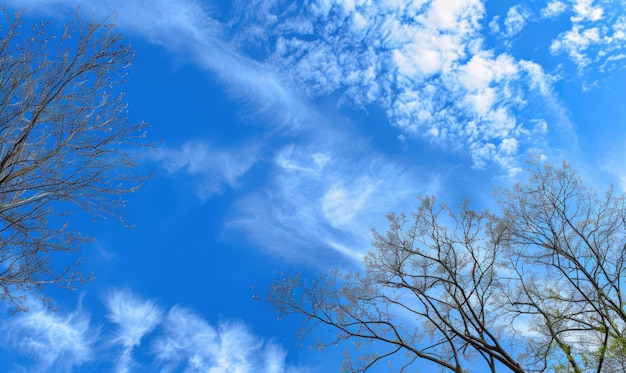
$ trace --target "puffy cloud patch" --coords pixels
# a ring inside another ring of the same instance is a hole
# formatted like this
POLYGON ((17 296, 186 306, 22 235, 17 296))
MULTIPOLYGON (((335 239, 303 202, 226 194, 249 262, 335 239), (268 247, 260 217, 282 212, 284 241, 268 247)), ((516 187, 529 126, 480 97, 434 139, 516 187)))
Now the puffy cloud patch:
MULTIPOLYGON (((378 105, 386 111, 391 125, 402 130, 407 138, 414 136, 435 142, 446 148, 469 151, 477 168, 493 163, 507 169, 516 155, 498 151, 503 140, 513 136, 521 149, 525 147, 524 131, 502 133, 496 120, 505 119, 507 127, 519 127, 517 115, 528 99, 526 73, 516 74, 486 82, 487 88, 481 92, 469 91, 460 82, 460 74, 465 74, 474 55, 489 56, 485 63, 495 66, 504 58, 509 58, 521 70, 521 62, 506 54, 497 55, 485 49, 482 35, 485 7, 481 0, 382 1, 307 0, 301 3, 265 2, 261 1, 235 2, 227 15, 218 15, 198 1, 158 1, 147 8, 138 0, 112 1, 83 4, 84 11, 102 14, 117 13, 119 26, 189 58, 203 68, 216 74, 237 98, 250 101, 256 111, 268 114, 267 118, 279 128, 299 129, 312 114, 300 95, 317 97, 339 92, 341 104, 362 108, 372 104, 378 105), (494 137, 479 135, 501 133, 494 137)), ((525 7, 517 6, 511 9, 504 23, 508 33, 512 35, 520 31, 529 15, 525 7)), ((598 17, 596 7, 588 1, 579 0, 574 6, 578 19, 594 20, 598 17)), ((34 0, 26 0, 28 6, 51 9, 57 7, 34 0)), ((554 52, 571 49, 572 43, 553 46, 554 52)), ((66 0, 59 3, 76 6, 79 0, 66 0)), ((209 186, 207 194, 215 193, 215 187, 209 186)), ((551 9, 554 14, 559 7, 555 2, 551 9)))
POLYGON ((542 18, 553 18, 559 16, 567 10, 567 5, 559 0, 552 0, 542 9, 540 13, 542 18))
POLYGON ((603 18, 604 12, 604 8, 599 5, 593 5, 595 0, 575 0, 573 5, 573 9, 576 14, 571 18, 572 22, 579 22, 587 20, 592 21, 597 21, 603 18))
POLYGON ((524 27, 527 23, 527 20, 532 16, 528 9, 523 6, 519 4, 510 8, 504 21, 504 25, 506 29, 507 36, 511 37, 519 33, 524 27))
MULTIPOLYGON (((449 1, 445 0, 414 2, 379 2, 311 1, 304 4, 293 18, 300 20, 270 30, 276 37, 275 50, 266 62, 276 66, 293 86, 303 87, 308 96, 315 97, 341 91, 341 103, 358 107, 374 104, 382 107, 387 113, 390 123, 408 136, 424 138, 437 143, 446 148, 469 151, 478 169, 494 163, 507 169, 528 140, 516 116, 529 100, 528 90, 537 86, 530 81, 530 72, 525 70, 524 62, 505 53, 497 54, 483 48, 482 21, 485 14, 483 3, 478 0, 449 1), (518 152, 503 151, 502 142, 511 138, 517 140, 518 152), (301 27, 289 27, 309 23, 309 28, 303 32, 301 27)), ((516 6, 511 9, 504 23, 511 37, 520 31, 531 14, 526 7, 516 6)), ((546 86, 552 83, 547 78, 542 84, 546 86)), ((543 90, 538 95, 549 94, 550 90, 543 90)), ((535 76, 548 76, 543 72, 535 76)))
MULTIPOLYGON (((623 59, 626 42, 626 18, 623 14, 623 5, 618 2, 595 2, 591 0, 575 0, 571 7, 573 13, 571 17, 572 27, 558 35, 551 45, 550 50, 553 55, 565 54, 575 63, 581 73, 588 68, 594 67, 604 72, 623 68, 623 59)), ((562 5, 554 8, 561 11, 562 5)))

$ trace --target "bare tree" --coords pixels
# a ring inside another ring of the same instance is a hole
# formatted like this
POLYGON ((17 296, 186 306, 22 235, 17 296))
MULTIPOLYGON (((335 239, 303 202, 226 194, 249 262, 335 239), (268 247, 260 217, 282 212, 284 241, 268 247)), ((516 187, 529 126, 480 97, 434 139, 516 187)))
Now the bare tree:
POLYGON ((574 372, 593 371, 615 371, 610 367, 625 358, 626 299, 622 292, 626 271, 626 201, 624 196, 615 196, 612 187, 601 197, 593 190, 583 185, 578 175, 565 163, 560 169, 536 162, 532 166, 532 177, 527 185, 516 185, 512 190, 501 189, 497 192, 503 210, 502 227, 508 233, 507 245, 510 267, 516 285, 515 292, 510 292, 507 307, 514 315, 532 315, 538 336, 529 354, 543 369, 560 365, 568 367, 574 372))
MULTIPOLYGON (((133 171, 135 161, 129 145, 142 144, 144 135, 144 123, 134 124, 127 120, 126 106, 116 87, 126 79, 123 70, 132 62, 133 52, 114 31, 113 23, 109 21, 83 23, 77 14, 58 37, 48 35, 44 21, 29 27, 23 25, 21 12, 13 14, 5 9, 0 42, 0 300, 12 305, 15 311, 28 310, 24 302, 28 293, 49 302, 42 292, 46 285, 53 284, 69 288, 92 277, 80 272, 79 260, 56 271, 53 253, 76 251, 87 238, 69 227, 67 215, 80 209, 95 217, 114 216, 119 217, 125 202, 121 195, 134 191, 145 179, 133 171)), ((67 259, 59 258, 60 263, 67 259)))
POLYGON ((610 189, 602 198, 582 184, 577 174, 566 163, 557 169, 536 159, 531 161, 529 183, 496 190, 502 213, 475 212, 465 200, 457 211, 444 204, 437 204, 433 197, 422 197, 411 219, 404 215, 389 215, 390 227, 386 234, 374 233, 373 245, 376 250, 365 257, 365 273, 333 273, 312 282, 297 277, 277 280, 270 289, 268 299, 281 315, 293 313, 304 315, 306 319, 302 336, 318 325, 330 325, 339 331, 336 339, 319 343, 321 348, 347 340, 369 347, 373 353, 346 360, 345 370, 362 372, 386 360, 402 365, 401 371, 429 362, 449 371, 576 372, 611 372, 621 368, 626 360, 625 315, 622 287, 626 256, 626 209, 624 196, 615 197, 610 189))

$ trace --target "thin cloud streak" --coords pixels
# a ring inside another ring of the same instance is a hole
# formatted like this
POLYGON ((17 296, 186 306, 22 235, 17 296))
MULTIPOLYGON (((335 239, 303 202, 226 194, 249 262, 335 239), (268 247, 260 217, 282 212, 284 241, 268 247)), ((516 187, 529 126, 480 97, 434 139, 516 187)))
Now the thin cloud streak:
POLYGON ((207 8, 197 1, 191 0, 178 1, 168 0, 158 0, 148 4, 138 0, 113 0, 98 2, 87 2, 76 0, 25 0, 20 2, 10 1, 15 7, 23 7, 59 17, 67 14, 68 10, 75 9, 80 5, 81 13, 94 14, 99 18, 115 15, 115 21, 120 30, 142 37, 155 44, 161 45, 171 52, 189 59, 202 69, 207 70, 217 75, 235 98, 245 101, 253 112, 267 116, 273 129, 290 132, 299 128, 307 116, 308 108, 299 98, 297 94, 282 84, 273 69, 238 53, 222 40, 223 33, 221 23, 213 19, 207 8))

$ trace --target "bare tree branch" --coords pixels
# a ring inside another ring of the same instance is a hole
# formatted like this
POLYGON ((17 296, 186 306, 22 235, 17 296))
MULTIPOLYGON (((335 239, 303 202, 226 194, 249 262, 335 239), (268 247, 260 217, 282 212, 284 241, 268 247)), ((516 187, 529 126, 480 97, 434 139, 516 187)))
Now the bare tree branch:
POLYGON ((4 8, 4 20, 0 25, 4 35, 0 40, 0 299, 13 305, 15 311, 27 311, 24 301, 29 293, 48 303, 41 290, 51 284, 70 288, 93 277, 79 271, 80 259, 60 271, 56 271, 52 262, 54 253, 76 251, 88 238, 69 228, 66 216, 79 209, 97 217, 112 216, 119 217, 125 202, 121 196, 137 189, 145 179, 134 171, 135 159, 130 146, 143 144, 145 125, 129 123, 122 94, 116 93, 117 86, 125 80, 124 69, 132 63, 133 52, 115 32, 111 20, 83 23, 78 14, 59 37, 48 35, 46 23, 35 24, 29 30, 22 21, 22 13, 11 14, 4 8))
POLYGON ((350 359, 345 369, 364 372, 385 358, 391 357, 405 368, 425 359, 451 372, 480 371, 542 372, 559 370, 575 372, 612 372, 626 367, 626 313, 622 291, 626 254, 626 201, 624 196, 615 196, 611 188, 602 198, 594 191, 584 186, 575 171, 565 162, 559 169, 533 158, 529 163, 529 183, 495 190, 502 213, 475 212, 465 200, 457 211, 444 204, 437 204, 433 197, 423 197, 411 219, 404 215, 389 215, 389 229, 384 235, 374 231, 373 250, 365 257, 365 274, 336 272, 310 283, 298 276, 275 281, 266 299, 282 314, 303 314, 307 321, 302 335, 321 323, 340 330, 335 341, 321 343, 320 348, 346 340, 376 344, 379 353, 362 357, 362 364, 354 365, 350 359))

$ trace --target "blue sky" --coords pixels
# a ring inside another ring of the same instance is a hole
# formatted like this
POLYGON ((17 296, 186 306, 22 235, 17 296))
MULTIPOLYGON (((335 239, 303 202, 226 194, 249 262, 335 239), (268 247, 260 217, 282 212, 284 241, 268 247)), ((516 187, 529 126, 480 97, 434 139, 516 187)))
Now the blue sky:
POLYGON ((467 195, 477 208, 493 207, 490 193, 495 185, 508 185, 526 177, 522 171, 529 153, 544 156, 550 162, 569 161, 590 184, 604 190, 609 183, 625 191, 626 95, 626 18, 623 1, 573 0, 524 1, 438 0, 255 0, 213 1, 191 0, 9 0, 9 9, 27 8, 27 23, 45 18, 58 26, 70 18, 79 5, 82 16, 101 18, 116 13, 118 30, 137 52, 124 89, 132 120, 150 122, 150 140, 161 141, 155 150, 142 150, 141 169, 156 175, 129 199, 125 219, 136 227, 127 230, 114 220, 73 219, 72 224, 96 240, 84 248, 85 270, 95 271, 97 279, 72 293, 49 288, 59 310, 52 312, 32 303, 30 313, 11 316, 5 310, 0 328, 0 370, 9 372, 44 371, 335 372, 347 347, 340 345, 321 352, 306 347, 329 331, 323 328, 300 346, 295 334, 301 322, 296 316, 278 321, 269 304, 252 300, 255 291, 262 295, 281 272, 314 277, 333 268, 360 270, 361 257, 369 248, 372 226, 385 230, 387 213, 413 210, 417 195, 431 194, 454 205, 467 195))

